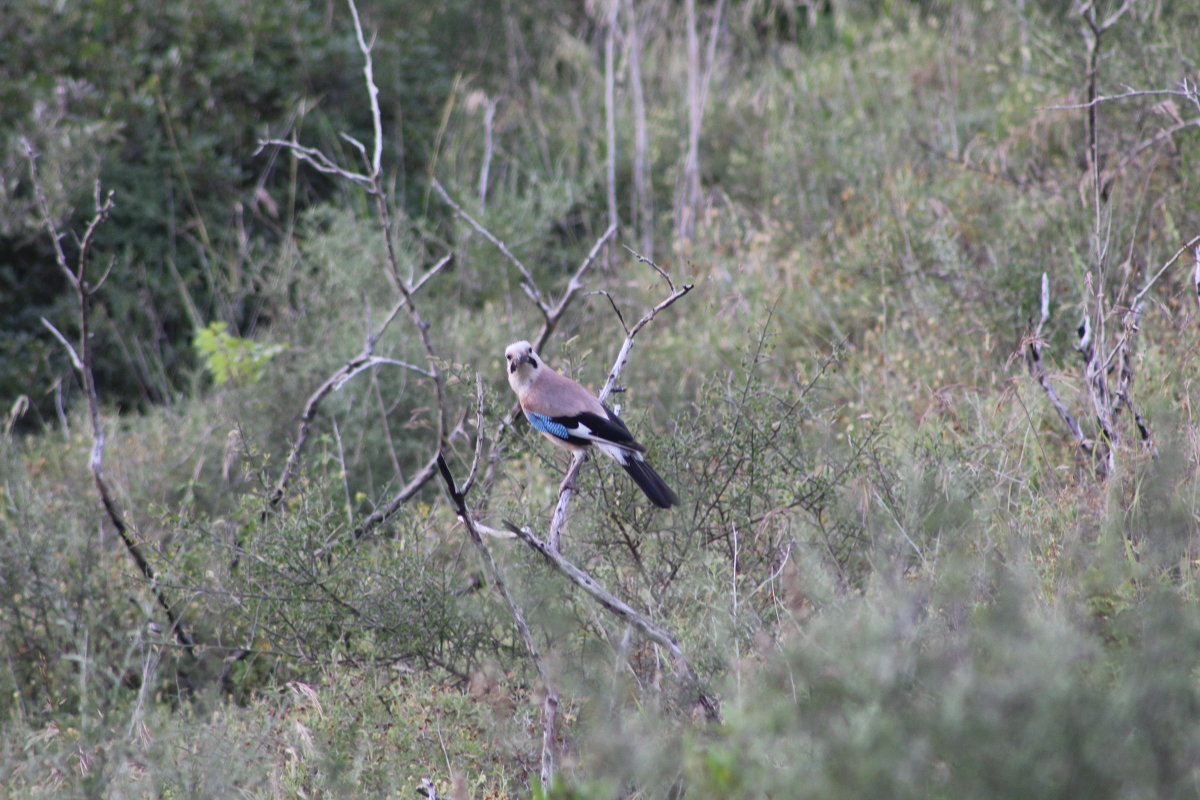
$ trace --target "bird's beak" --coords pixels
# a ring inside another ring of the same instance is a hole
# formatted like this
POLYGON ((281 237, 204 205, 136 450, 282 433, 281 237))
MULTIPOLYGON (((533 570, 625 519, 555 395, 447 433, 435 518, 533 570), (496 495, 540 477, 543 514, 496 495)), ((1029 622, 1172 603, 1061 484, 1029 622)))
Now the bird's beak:
POLYGON ((521 353, 516 357, 515 362, 518 365, 522 364, 529 363, 530 358, 529 354, 525 353, 521 353))

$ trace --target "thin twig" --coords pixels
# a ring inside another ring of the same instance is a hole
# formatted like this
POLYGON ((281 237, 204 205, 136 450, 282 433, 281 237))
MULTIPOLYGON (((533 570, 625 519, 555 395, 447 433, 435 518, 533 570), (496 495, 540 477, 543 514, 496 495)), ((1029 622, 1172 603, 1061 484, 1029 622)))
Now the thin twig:
POLYGON ((259 141, 259 147, 253 155, 257 155, 268 146, 276 146, 290 151, 300 159, 319 171, 323 173, 335 175, 358 184, 368 191, 372 191, 374 186, 371 176, 346 169, 338 165, 330 159, 320 150, 302 145, 293 140, 265 139, 259 141))
POLYGON ((444 201, 463 219, 497 248, 517 269, 524 279, 524 289, 544 315, 549 315, 550 311, 544 300, 529 270, 508 248, 504 243, 461 207, 449 194, 437 179, 433 179, 433 188, 444 201))
POLYGON ((609 10, 605 40, 605 92, 604 97, 606 144, 606 172, 608 220, 610 226, 616 226, 619 220, 618 216, 616 178, 617 143, 616 124, 616 106, 614 98, 615 76, 615 55, 617 32, 617 23, 620 0, 609 0, 609 10))
POLYGON ((83 362, 81 360, 75 349, 60 331, 50 322, 44 317, 40 317, 40 321, 65 348, 74 367, 77 371, 82 372, 84 368, 83 362))
MULTIPOLYGON (((352 541, 358 541, 371 534, 374 530, 393 516, 397 510, 416 494, 437 472, 437 462, 438 454, 435 454, 392 498, 387 504, 373 512, 359 525, 352 532, 352 541)), ((316 554, 323 554, 324 548, 316 554)))
POLYGON ((1175 90, 1170 89, 1148 90, 1136 90, 1130 89, 1122 94, 1101 96, 1085 103, 1039 106, 1035 107, 1034 111, 1080 110, 1087 109, 1103 103, 1137 97, 1166 95, 1183 97, 1189 99, 1195 96, 1194 90, 1187 89, 1175 90))
POLYGON ((627 335, 629 331, 629 328, 625 321, 622 313, 616 303, 614 299, 608 291, 604 290, 596 290, 588 294, 595 295, 599 295, 604 296, 608 300, 622 327, 627 335))
POLYGON ((435 377, 434 373, 411 364, 400 360, 377 356, 371 356, 361 363, 357 364, 351 371, 340 378, 333 387, 334 391, 340 390, 344 384, 363 371, 377 365, 389 365, 404 368, 430 378, 435 377))
POLYGON ((656 262, 627 246, 622 246, 639 261, 650 266, 661 276, 666 280, 671 291, 675 290, 674 284, 668 273, 659 266, 656 262))
POLYGON ((1200 234, 1193 237, 1173 254, 1146 283, 1140 291, 1134 297, 1130 307, 1135 307, 1140 304, 1141 300, 1150 290, 1167 270, 1172 266, 1185 254, 1200 244, 1200 234))
POLYGON ((476 373, 476 438, 473 456, 467 480, 465 481, 461 491, 464 496, 470 492, 474 485, 480 465, 485 434, 484 416, 485 404, 485 396, 483 378, 480 373, 476 373))
POLYGON ((604 385, 598 394, 599 401, 604 402, 614 389, 620 374, 626 363, 633 346, 634 337, 662 311, 670 306, 693 289, 694 284, 685 284, 674 290, 670 295, 648 311, 628 332, 612 368, 604 385))
POLYGON ((615 225, 610 225, 595 242, 576 271, 572 276, 555 306, 548 310, 542 328, 533 341, 535 349, 539 352, 555 329, 572 300, 583 287, 582 278, 584 274, 594 262, 603 247, 614 235, 617 229, 615 225))

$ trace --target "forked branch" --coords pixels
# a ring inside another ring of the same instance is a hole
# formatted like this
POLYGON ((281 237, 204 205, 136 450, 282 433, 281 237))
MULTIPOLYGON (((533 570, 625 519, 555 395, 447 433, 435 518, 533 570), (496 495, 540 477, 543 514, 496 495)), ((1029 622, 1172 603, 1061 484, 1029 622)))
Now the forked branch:
POLYGON ((106 514, 130 556, 147 582, 157 602, 167 616, 173 638, 191 655, 196 642, 183 625, 181 617, 167 598, 151 565, 143 553, 121 511, 104 474, 103 464, 106 435, 100 415, 99 399, 93 369, 91 322, 91 311, 93 299, 111 272, 113 265, 111 261, 100 278, 93 283, 89 279, 90 254, 96 233, 114 208, 113 193, 101 198, 100 185, 96 185, 94 214, 82 238, 74 270, 69 264, 40 181, 37 166, 37 155, 28 140, 22 140, 30 168, 31 183, 44 224, 53 244, 56 262, 75 295, 79 338, 77 347, 73 347, 62 333, 43 317, 42 322, 64 346, 82 383, 88 408, 93 440, 89 464, 95 485, 106 514))

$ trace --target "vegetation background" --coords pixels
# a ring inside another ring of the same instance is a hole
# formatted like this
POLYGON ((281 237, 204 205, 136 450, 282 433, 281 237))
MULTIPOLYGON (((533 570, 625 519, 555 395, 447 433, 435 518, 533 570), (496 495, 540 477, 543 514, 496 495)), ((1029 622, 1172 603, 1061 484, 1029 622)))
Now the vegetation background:
POLYGON ((340 2, 9 2, 0 18, 0 717, 0 786, 4 797, 412 797, 420 786, 449 798, 539 795, 547 692, 558 695, 555 797, 1194 797, 1200 793, 1200 441, 1193 413, 1198 348, 1193 248, 1200 229, 1198 6, 1190 2, 631 0, 574 3, 380 0, 359 7, 379 96, 374 118, 351 8, 340 2), (622 377, 621 411, 683 503, 659 513, 609 463, 584 465, 562 539, 563 555, 676 639, 699 682, 679 681, 676 659, 513 539, 487 539, 495 573, 469 539, 430 460, 441 449, 461 486, 479 441, 485 458, 467 502, 478 521, 546 532, 566 462, 512 417, 500 356, 510 340, 535 337, 550 308, 612 222, 617 224, 542 348, 555 366, 598 390, 631 323, 668 295, 667 281, 627 246, 693 289, 642 329, 622 377), (55 255, 53 226, 74 269, 99 183, 115 204, 90 241, 89 296, 89 367, 105 439, 102 480, 94 480, 88 390, 51 326, 82 352, 78 295, 55 255), (323 172, 271 139, 299 142, 366 180, 323 172), (534 666, 512 606, 523 610, 544 670, 534 666), (696 704, 696 686, 721 702, 715 723, 696 704))

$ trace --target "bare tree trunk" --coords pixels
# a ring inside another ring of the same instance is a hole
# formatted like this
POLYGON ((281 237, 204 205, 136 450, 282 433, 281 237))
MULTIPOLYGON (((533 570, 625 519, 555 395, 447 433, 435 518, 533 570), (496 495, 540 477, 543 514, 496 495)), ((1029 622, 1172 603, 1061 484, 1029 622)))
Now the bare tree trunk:
POLYGON ((648 137, 644 93, 641 72, 641 42, 640 31, 633 0, 628 0, 628 43, 634 122, 635 151, 633 169, 633 200, 632 217, 639 233, 642 253, 649 258, 653 258, 653 193, 649 191, 650 175, 648 160, 648 137))
POLYGON ((605 97, 607 160, 608 226, 617 226, 619 220, 616 196, 616 163, 615 84, 615 47, 618 13, 620 0, 610 0, 610 4, 605 43, 605 97))
POLYGON ((695 0, 685 0, 687 51, 688 145, 676 199, 675 218, 675 236, 677 240, 690 242, 694 236, 695 224, 694 217, 697 209, 700 189, 699 182, 699 141, 702 112, 700 97, 700 65, 695 0))
POLYGON ((676 236, 678 240, 690 242, 694 237, 697 216, 700 212, 701 200, 699 141, 708 87, 715 64, 716 48, 725 0, 718 0, 714 10, 714 15, 707 48, 707 57, 702 67, 695 4, 695 0, 685 0, 687 36, 689 134, 687 152, 677 195, 675 215, 676 236))

